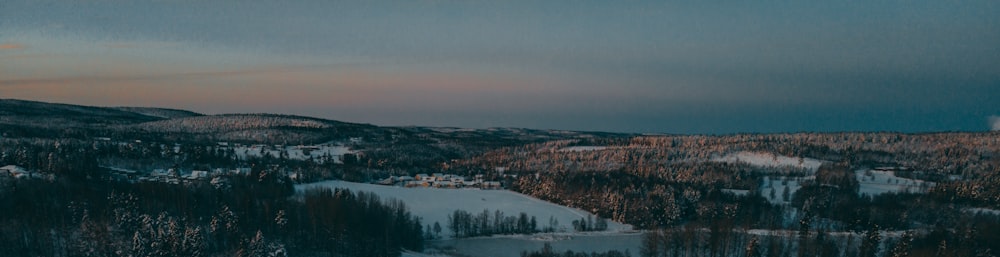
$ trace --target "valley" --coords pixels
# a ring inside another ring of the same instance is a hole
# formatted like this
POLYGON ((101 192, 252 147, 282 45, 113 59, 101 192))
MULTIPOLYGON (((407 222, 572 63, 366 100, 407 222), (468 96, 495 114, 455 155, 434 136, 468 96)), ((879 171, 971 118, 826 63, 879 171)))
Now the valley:
POLYGON ((653 135, 502 128, 478 129, 379 126, 286 115, 264 114, 205 115, 178 110, 78 106, 0 99, 0 207, 24 211, 0 213, 0 221, 11 225, 0 231, 0 249, 20 255, 68 255, 159 252, 167 255, 226 256, 250 251, 266 255, 325 256, 336 252, 343 256, 516 256, 526 253, 593 253, 597 256, 887 256, 904 252, 914 256, 971 256, 1000 251, 994 242, 1000 239, 1000 135, 994 132, 912 134, 877 132, 698 135, 653 135), (83 242, 117 242, 100 248, 83 242), (406 184, 429 178, 425 186, 406 184))

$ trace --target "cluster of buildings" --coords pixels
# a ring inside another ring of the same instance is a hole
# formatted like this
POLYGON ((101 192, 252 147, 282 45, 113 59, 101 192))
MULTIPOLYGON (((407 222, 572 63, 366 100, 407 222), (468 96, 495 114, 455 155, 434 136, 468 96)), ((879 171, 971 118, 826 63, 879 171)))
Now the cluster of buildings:
POLYGON ((498 181, 486 181, 482 175, 475 175, 471 180, 463 176, 439 173, 434 173, 430 175, 426 174, 418 174, 415 176, 394 176, 378 181, 377 184, 386 185, 390 185, 408 187, 423 187, 446 188, 468 188, 491 189, 503 189, 502 184, 498 181))
POLYGON ((140 173, 134 170, 116 169, 112 169, 111 173, 112 177, 120 181, 141 182, 156 182, 178 184, 185 182, 204 181, 216 176, 227 174, 250 174, 250 168, 238 168, 229 170, 218 168, 210 171, 206 170, 193 170, 189 172, 183 172, 177 169, 155 169, 148 173, 140 173))

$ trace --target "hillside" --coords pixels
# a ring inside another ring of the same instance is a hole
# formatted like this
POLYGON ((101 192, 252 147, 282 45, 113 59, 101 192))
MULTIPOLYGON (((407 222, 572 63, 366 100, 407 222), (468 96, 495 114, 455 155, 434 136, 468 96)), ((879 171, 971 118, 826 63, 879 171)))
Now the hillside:
POLYGON ((156 117, 167 119, 181 118, 199 116, 203 116, 203 114, 191 111, 186 110, 170 109, 166 108, 144 107, 113 107, 113 109, 142 114, 147 116, 156 117))
POLYGON ((122 124, 131 124, 159 120, 163 118, 146 115, 140 113, 109 108, 74 105, 47 103, 43 102, 8 99, 0 99, 0 123, 6 124, 28 126, 50 126, 55 125, 67 127, 80 126, 122 124))

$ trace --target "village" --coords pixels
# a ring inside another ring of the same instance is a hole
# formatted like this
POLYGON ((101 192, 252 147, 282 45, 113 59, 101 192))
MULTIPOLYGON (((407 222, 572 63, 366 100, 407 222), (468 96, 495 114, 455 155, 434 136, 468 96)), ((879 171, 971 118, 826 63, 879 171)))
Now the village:
POLYGON ((393 176, 377 181, 375 184, 390 186, 398 186, 410 188, 418 187, 431 188, 446 188, 450 189, 465 188, 492 189, 503 189, 502 183, 498 181, 487 181, 482 174, 476 175, 470 180, 463 176, 439 173, 434 173, 430 174, 418 174, 414 176, 393 176))

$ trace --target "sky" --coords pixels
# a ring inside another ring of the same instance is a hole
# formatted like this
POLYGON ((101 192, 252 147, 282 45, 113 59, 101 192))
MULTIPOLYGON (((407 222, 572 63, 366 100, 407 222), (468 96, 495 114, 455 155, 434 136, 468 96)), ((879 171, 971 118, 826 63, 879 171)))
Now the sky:
POLYGON ((426 0, 378 1, 82 0, 0 0, 0 97, 101 106, 150 106, 186 109, 204 113, 284 113, 390 126, 507 127, 649 133, 739 133, 857 131, 984 131, 997 128, 1000 103, 1000 14, 1000 2, 992 1, 744 1, 464 1, 426 0))

